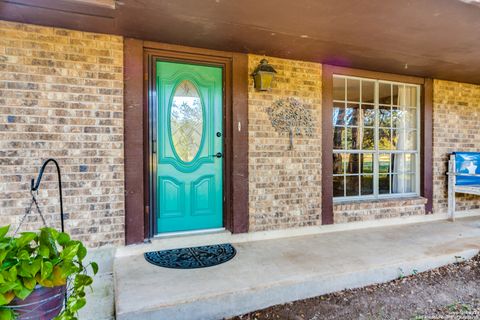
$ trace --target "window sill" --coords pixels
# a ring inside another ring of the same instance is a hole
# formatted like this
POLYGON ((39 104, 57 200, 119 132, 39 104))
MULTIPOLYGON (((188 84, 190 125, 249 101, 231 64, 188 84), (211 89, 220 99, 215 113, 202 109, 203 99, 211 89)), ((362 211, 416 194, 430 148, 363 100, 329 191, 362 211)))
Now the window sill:
POLYGON ((385 198, 381 199, 366 199, 344 200, 340 200, 336 201, 334 200, 333 204, 334 210, 344 210, 348 208, 349 210, 374 208, 379 206, 384 207, 412 206, 424 205, 428 202, 427 198, 419 196, 410 196, 408 197, 385 198))

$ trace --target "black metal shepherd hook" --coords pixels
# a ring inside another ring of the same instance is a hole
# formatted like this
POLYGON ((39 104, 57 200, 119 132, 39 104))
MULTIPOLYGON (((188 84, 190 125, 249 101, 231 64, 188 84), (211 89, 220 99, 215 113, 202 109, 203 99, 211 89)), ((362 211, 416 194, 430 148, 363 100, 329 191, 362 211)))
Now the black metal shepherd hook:
POLYGON ((31 179, 31 192, 33 192, 38 191, 44 171, 47 165, 52 161, 55 165, 57 170, 58 178, 59 193, 60 203, 61 225, 61 231, 64 232, 64 222, 63 201, 62 188, 61 177, 61 173, 60 168, 58 163, 55 159, 51 158, 44 162, 41 168, 38 176, 36 181, 35 183, 35 179, 31 179))

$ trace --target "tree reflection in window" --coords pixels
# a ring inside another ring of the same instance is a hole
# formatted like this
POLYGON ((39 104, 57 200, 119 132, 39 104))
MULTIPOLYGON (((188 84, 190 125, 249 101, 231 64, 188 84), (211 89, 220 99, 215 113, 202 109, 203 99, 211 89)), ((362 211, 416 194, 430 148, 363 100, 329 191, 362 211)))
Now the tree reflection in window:
POLYGON ((198 92, 192 82, 185 80, 176 88, 172 103, 170 116, 172 141, 177 154, 181 160, 188 162, 192 161, 196 156, 199 151, 202 139, 203 131, 203 110, 201 100, 198 92))
POLYGON ((333 79, 333 111, 332 115, 333 129, 333 183, 334 197, 338 198, 387 195, 417 193, 418 170, 417 166, 419 153, 417 120, 419 107, 419 87, 415 85, 378 80, 335 75, 333 79))

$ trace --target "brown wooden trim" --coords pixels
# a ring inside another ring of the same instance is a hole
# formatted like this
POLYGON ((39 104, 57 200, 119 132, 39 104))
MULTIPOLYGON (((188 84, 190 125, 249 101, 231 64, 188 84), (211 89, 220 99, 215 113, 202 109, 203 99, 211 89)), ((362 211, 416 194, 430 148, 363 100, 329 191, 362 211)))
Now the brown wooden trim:
POLYGON ((144 106, 143 110, 144 126, 144 163, 145 167, 144 174, 144 182, 145 188, 144 199, 146 208, 148 208, 148 215, 146 215, 144 231, 144 238, 149 239, 153 234, 153 230, 156 230, 156 220, 154 219, 155 205, 154 201, 152 201, 152 194, 153 190, 151 190, 150 186, 156 184, 156 162, 152 156, 150 140, 151 131, 150 120, 149 116, 151 107, 149 103, 150 100, 157 102, 157 100, 150 96, 155 93, 155 83, 156 65, 152 60, 152 59, 144 50, 143 54, 144 54, 144 106))
POLYGON ((231 153, 233 158, 232 165, 231 201, 232 201, 233 220, 230 225, 230 230, 235 233, 247 232, 249 227, 249 222, 248 205, 249 201, 248 176, 248 75, 248 56, 244 54, 233 54, 233 65, 232 84, 233 88, 232 107, 232 121, 231 136, 233 140, 231 143, 232 151, 231 153))
POLYGON ((361 77, 364 78, 379 79, 388 81, 401 82, 415 84, 423 85, 425 81, 425 78, 412 76, 387 73, 366 70, 335 66, 327 65, 323 65, 326 66, 332 70, 332 74, 361 77))
POLYGON ((144 187, 143 144, 144 140, 143 133, 144 124, 143 115, 143 41, 132 39, 125 39, 124 44, 124 90, 124 129, 125 185, 125 235, 127 244, 142 242, 144 239, 145 215, 148 211, 144 205, 144 187))
POLYGON ((323 65, 322 76, 322 188, 322 224, 329 224, 333 223, 333 181, 332 177, 333 167, 333 160, 332 156, 333 148, 332 100, 333 88, 333 76, 334 74, 392 81, 416 84, 422 85, 422 100, 423 104, 421 110, 421 141, 422 143, 420 152, 421 158, 421 187, 420 194, 428 200, 425 209, 426 213, 432 213, 433 189, 433 128, 432 124, 433 118, 433 79, 363 70, 327 65, 323 65))
POLYGON ((193 57, 198 60, 201 56, 205 56, 209 61, 215 57, 222 59, 227 58, 233 58, 238 53, 223 51, 215 50, 177 45, 156 42, 148 41, 144 41, 144 48, 147 49, 161 50, 164 52, 170 52, 178 57, 182 57, 189 56, 193 57))
POLYGON ((423 107, 421 110, 421 143, 422 141, 421 150, 421 164, 422 170, 421 175, 421 195, 428 200, 425 206, 426 213, 429 214, 433 212, 433 79, 426 78, 423 86, 422 95, 423 107))
POLYGON ((332 121, 333 103, 333 75, 335 67, 328 65, 323 65, 322 68, 322 224, 334 224, 333 213, 333 158, 332 154, 333 148, 333 125, 332 121))
POLYGON ((187 62, 219 66, 223 67, 223 72, 225 90, 224 95, 224 150, 225 154, 224 163, 224 224, 227 229, 235 233, 248 232, 248 109, 248 60, 247 55, 227 52, 156 43, 131 39, 125 39, 125 101, 127 110, 127 101, 135 101, 135 115, 132 108, 129 113, 125 112, 125 123, 130 123, 125 129, 125 165, 130 174, 125 177, 127 186, 131 186, 133 190, 126 193, 126 244, 137 243, 153 236, 154 224, 153 213, 155 204, 149 192, 150 188, 150 167, 152 167, 149 142, 150 138, 149 125, 149 99, 155 92, 155 59, 187 62), (133 49, 126 47, 135 44, 134 54, 130 53, 133 49), (132 68, 135 72, 135 78, 130 75, 132 68), (142 100, 140 108, 136 105, 142 100), (141 184, 142 188, 133 188, 141 184), (139 168, 139 162, 144 164, 139 168), (144 174, 137 174, 143 170, 144 174), (131 145, 134 140, 136 145, 131 145), (143 162, 138 159, 143 157, 143 162), (129 65, 127 69, 127 59, 129 65))

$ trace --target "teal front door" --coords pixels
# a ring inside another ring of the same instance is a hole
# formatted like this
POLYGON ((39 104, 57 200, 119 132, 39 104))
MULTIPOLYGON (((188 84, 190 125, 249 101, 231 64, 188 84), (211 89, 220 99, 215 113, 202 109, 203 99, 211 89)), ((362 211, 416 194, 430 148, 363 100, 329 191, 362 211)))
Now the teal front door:
POLYGON ((157 233, 163 233, 218 228, 223 226, 222 210, 223 198, 223 114, 223 91, 222 68, 170 62, 156 62, 157 76, 158 119, 157 132, 157 192, 157 233))

